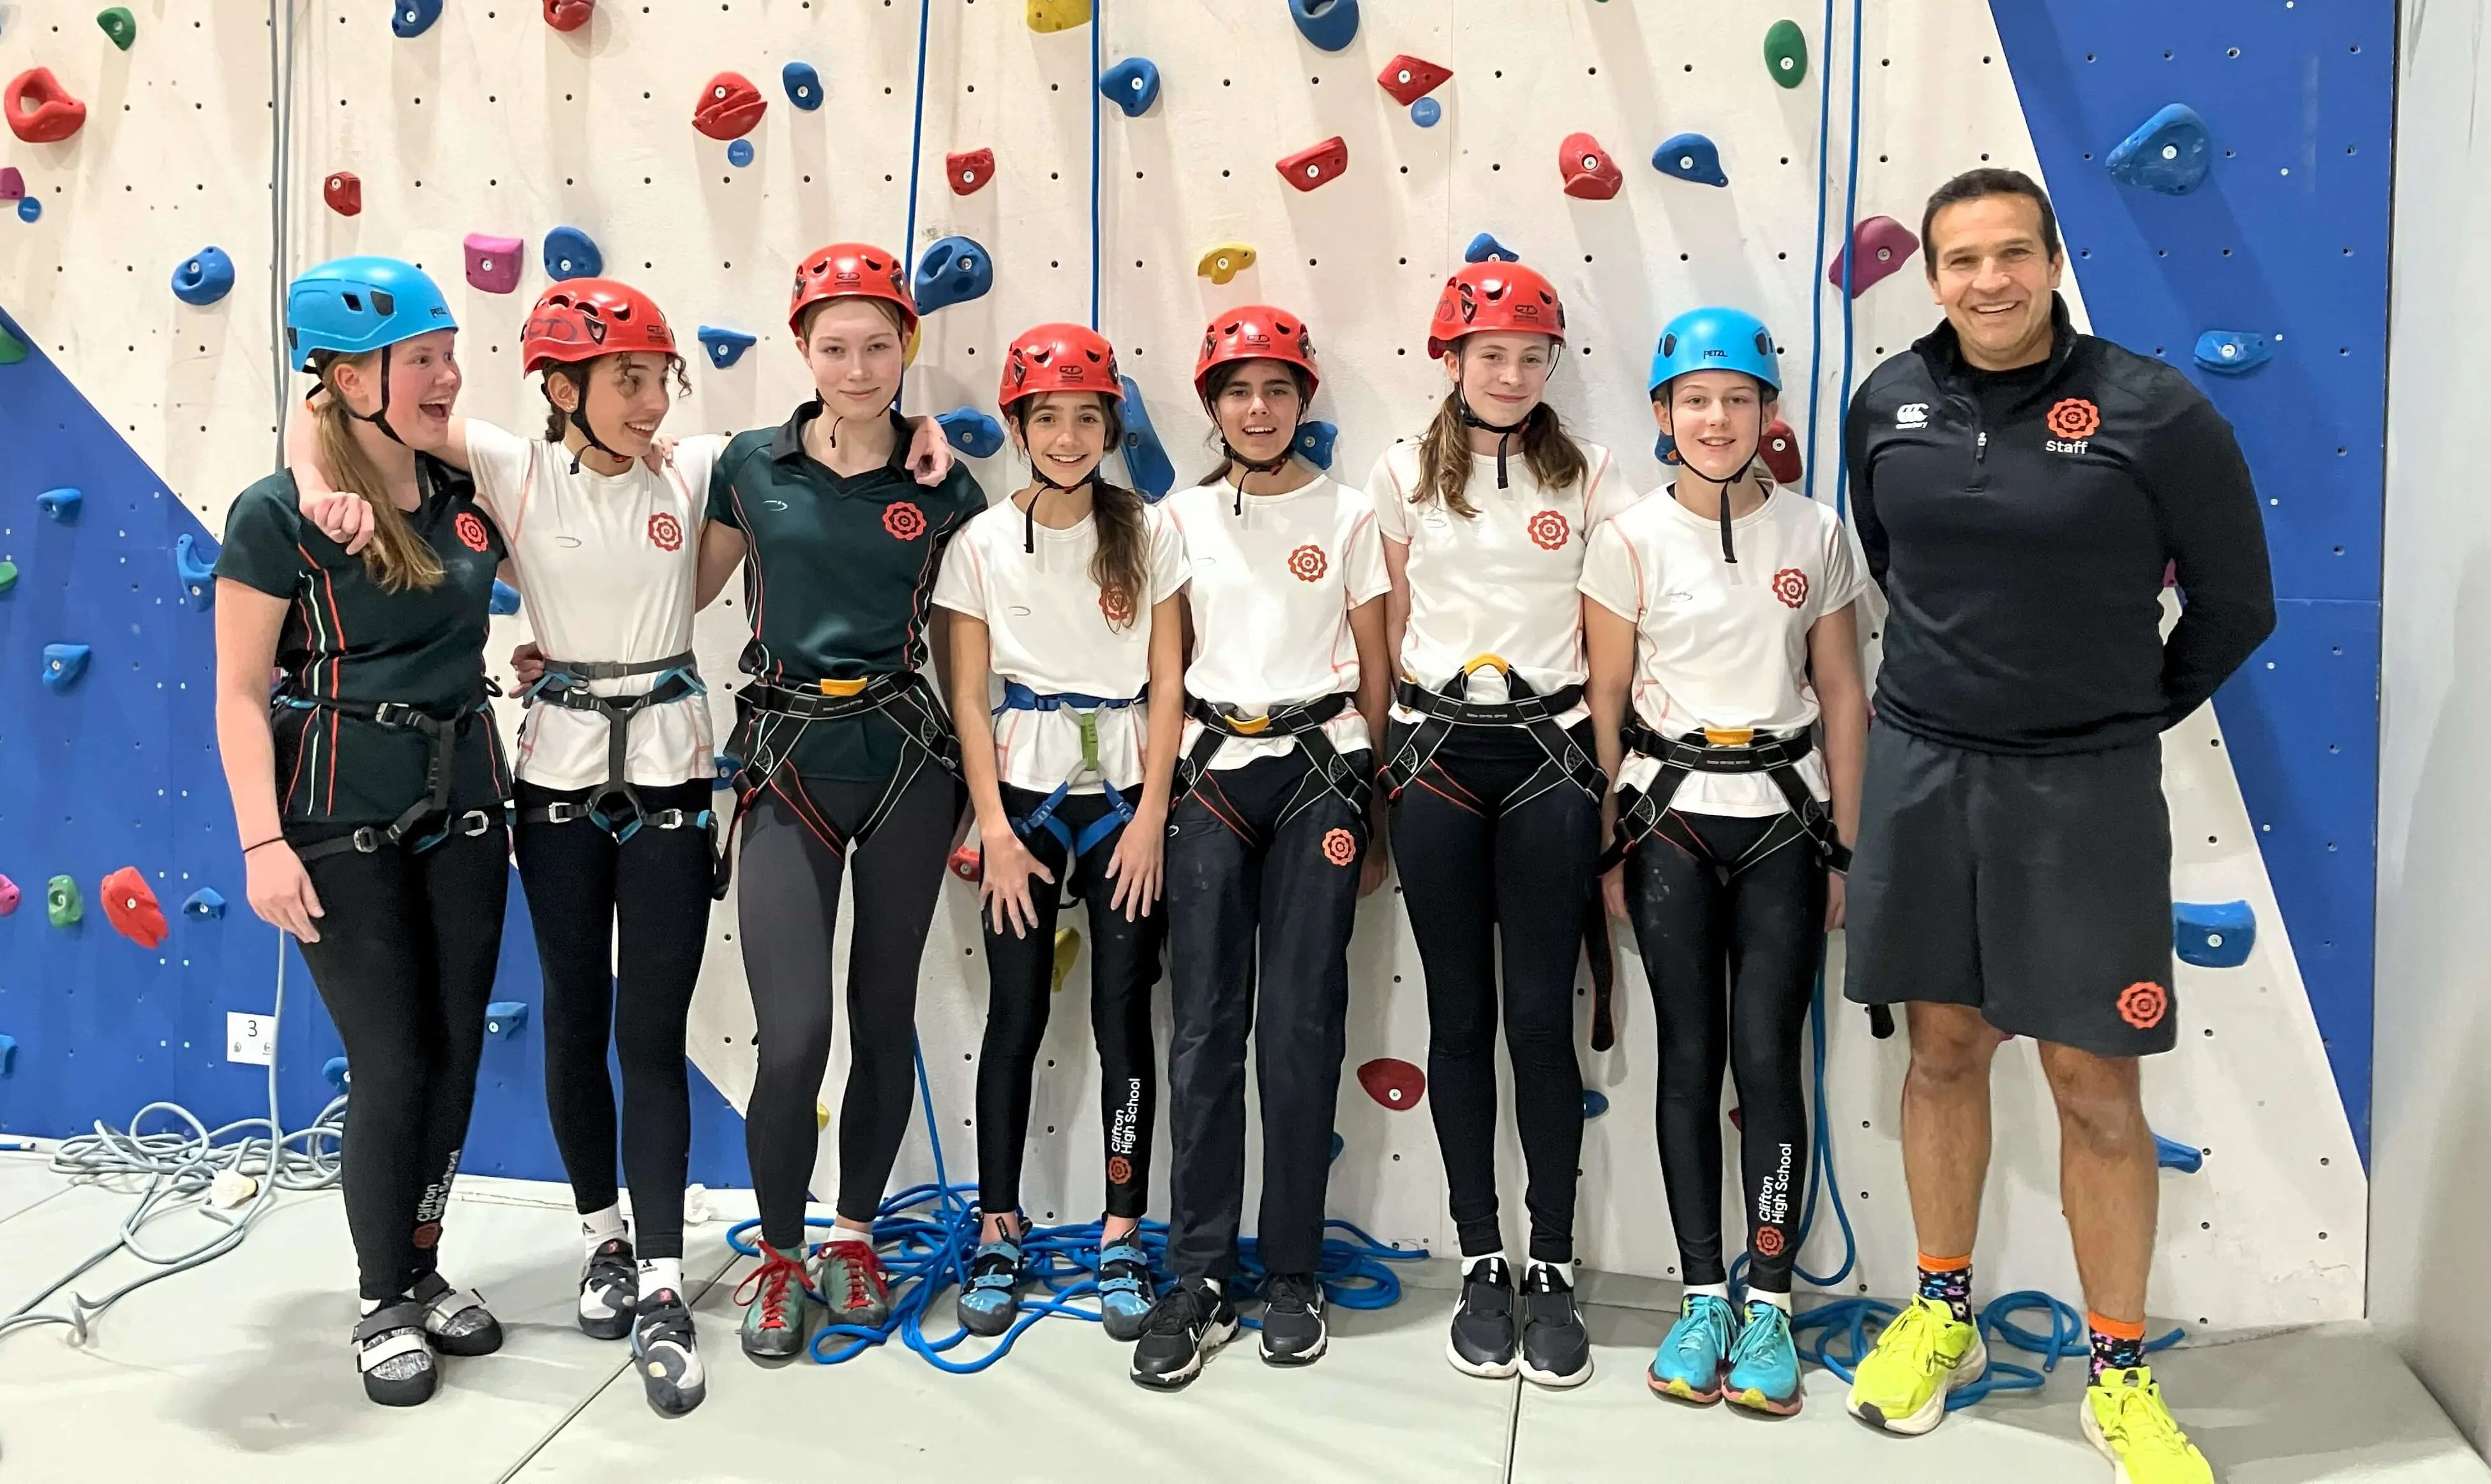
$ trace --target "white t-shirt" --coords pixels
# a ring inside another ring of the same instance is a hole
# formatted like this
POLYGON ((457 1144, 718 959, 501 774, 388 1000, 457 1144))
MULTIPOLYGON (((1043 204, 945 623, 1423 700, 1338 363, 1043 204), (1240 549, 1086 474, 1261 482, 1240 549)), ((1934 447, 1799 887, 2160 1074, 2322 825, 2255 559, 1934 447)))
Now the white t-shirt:
MULTIPOLYGON (((1466 495, 1479 513, 1465 519, 1437 503, 1414 505, 1409 497, 1421 484, 1420 445, 1397 441, 1378 461, 1368 482, 1382 538, 1406 544, 1411 607, 1398 658, 1404 676, 1424 687, 1441 689, 1466 663, 1486 654, 1502 657, 1541 696, 1587 680, 1577 588, 1590 531, 1637 498, 1615 478, 1607 450, 1577 441, 1589 470, 1580 482, 1553 492, 1540 488, 1517 448, 1508 453, 1509 488, 1498 488, 1496 454, 1475 454, 1466 495)), ((1508 699, 1502 677, 1493 669, 1481 669, 1469 680, 1467 699, 1487 704, 1508 699)), ((1589 713, 1579 705, 1558 719, 1568 727, 1589 713)), ((1415 720, 1415 714, 1395 706, 1394 719, 1415 720)))
MULTIPOLYGON (((1159 507, 1182 533, 1197 649, 1185 675, 1188 694, 1250 716, 1357 689, 1362 674, 1348 613, 1390 590, 1371 499, 1326 477, 1285 494, 1243 496, 1224 479, 1176 492, 1159 507)), ((1288 755, 1297 744, 1283 738, 1228 739, 1214 757, 1213 769, 1235 769, 1260 758, 1288 755)), ((1371 746, 1364 719, 1352 704, 1324 725, 1327 739, 1342 754, 1371 746)), ((1188 719, 1182 745, 1188 755, 1204 728, 1188 719)))
MULTIPOLYGON (((1866 579, 1848 530, 1832 509, 1787 490, 1772 493, 1757 510, 1732 522, 1736 565, 1723 562, 1718 522, 1687 509, 1664 487, 1596 529, 1580 581, 1581 593, 1637 626, 1633 711, 1653 731, 1670 739, 1706 728, 1793 734, 1814 725, 1820 705, 1806 673, 1808 631, 1818 619, 1848 606, 1865 591, 1866 579)), ((1698 772, 1681 782, 1671 805, 1684 812, 1753 817, 1781 813, 1788 803, 1769 775, 1698 772)), ((1822 749, 1801 761, 1797 770, 1818 800, 1830 798, 1822 749)), ((1621 771, 1620 787, 1644 788, 1658 771, 1657 762, 1635 754, 1621 771)))
MULTIPOLYGON (((1124 626, 1111 625, 1103 593, 1090 576, 1099 539, 1094 516, 1067 529, 1035 528, 1036 551, 1025 550, 1026 515, 1009 498, 970 520, 952 540, 932 596, 933 603, 984 622, 989 631, 991 672, 1039 693, 1122 698, 1139 695, 1148 683, 1153 609, 1185 583, 1182 538, 1160 509, 1145 509, 1149 539, 1149 594, 1124 626)), ((1000 710, 993 718, 998 771, 1003 783, 1043 794, 1066 782, 1082 764, 1080 723, 1071 709, 1000 710)), ((1123 791, 1138 786, 1145 772, 1146 704, 1097 712, 1099 760, 1105 776, 1123 791)), ((1074 791, 1099 793, 1099 783, 1090 779, 1074 791)))
MULTIPOLYGON (((711 470, 726 442, 718 436, 697 436, 677 444, 670 468, 657 475, 636 461, 625 475, 601 476, 584 465, 574 475, 571 452, 550 442, 518 438, 497 426, 469 418, 465 425, 477 499, 504 534, 535 641, 551 659, 632 663, 667 658, 692 650, 699 544, 711 470)), ((528 707, 516 740, 516 776, 545 788, 563 790, 602 785, 608 778, 609 721, 602 713, 541 704, 528 707)), ((634 785, 662 786, 714 777, 713 729, 708 701, 696 696, 642 710, 630 720, 627 776, 634 785)), ((653 673, 590 684, 601 697, 647 693, 662 674, 653 673)))

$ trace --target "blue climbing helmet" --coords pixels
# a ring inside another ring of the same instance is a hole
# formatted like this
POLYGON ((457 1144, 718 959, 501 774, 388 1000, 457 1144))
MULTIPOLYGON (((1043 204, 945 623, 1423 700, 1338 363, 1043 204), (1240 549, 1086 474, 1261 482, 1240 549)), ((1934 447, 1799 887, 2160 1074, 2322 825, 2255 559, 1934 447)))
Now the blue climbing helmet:
POLYGON ((314 352, 359 355, 432 332, 458 328, 439 287, 429 276, 407 262, 380 256, 356 256, 315 266, 294 279, 288 290, 285 321, 289 360, 298 371, 311 371, 314 352))
POLYGON ((1725 370, 1744 373, 1756 379, 1771 393, 1777 393, 1781 385, 1780 370, 1771 333, 1759 318, 1743 310, 1724 306, 1708 306, 1684 312, 1670 321, 1660 336, 1651 365, 1648 389, 1655 398, 1674 377, 1700 370, 1725 370))

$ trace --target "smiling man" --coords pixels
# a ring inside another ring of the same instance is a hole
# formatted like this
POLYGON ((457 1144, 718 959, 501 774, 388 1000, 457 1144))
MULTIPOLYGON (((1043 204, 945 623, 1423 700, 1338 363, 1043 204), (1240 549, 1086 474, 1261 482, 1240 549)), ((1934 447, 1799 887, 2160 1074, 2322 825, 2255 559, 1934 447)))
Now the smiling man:
POLYGON ((1859 1368, 1848 1405, 1857 1417, 1892 1433, 1925 1434, 1987 1362, 1970 1305, 1970 1266, 1990 1148, 1989 1068, 2002 1033, 2034 1036, 2060 1116, 2063 1201, 2089 1308, 2093 1361, 2083 1430, 2133 1484, 2208 1484, 2213 1470, 2172 1419, 2144 1362, 2145 1295, 2156 1217, 2156 1154, 2139 1098, 2138 1057, 2172 1049, 2179 1016, 2171 979, 2170 823, 2161 789, 2160 733, 2202 706, 2274 626, 2271 584, 2254 489, 2229 424, 2176 368, 2074 330, 2057 291, 2065 266, 2055 215, 2041 187, 2018 172, 1983 168, 1952 179, 1929 199, 1921 231, 1930 284, 1947 321, 1870 376, 1848 411, 1846 442, 1858 535, 1889 604, 1850 895, 1847 997, 1868 1004, 1906 1004, 1912 1055, 1901 1106, 1904 1160, 1920 1253, 1920 1292, 1859 1368), (2166 638, 2160 629, 2165 570, 2175 570, 2183 611, 2166 638))

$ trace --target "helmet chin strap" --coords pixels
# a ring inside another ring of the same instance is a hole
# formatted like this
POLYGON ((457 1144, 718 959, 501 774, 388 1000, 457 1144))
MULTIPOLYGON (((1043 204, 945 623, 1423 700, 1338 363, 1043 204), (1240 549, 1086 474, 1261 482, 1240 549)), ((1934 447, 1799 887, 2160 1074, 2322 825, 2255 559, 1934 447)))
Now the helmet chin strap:
POLYGON ((404 446, 404 441, 389 422, 392 346, 383 346, 380 351, 379 375, 379 404, 375 412, 368 415, 355 412, 341 395, 336 399, 352 416, 376 427, 393 441, 404 446))
MULTIPOLYGON (((628 465, 631 461, 600 439, 586 417, 587 389, 584 383, 574 381, 572 385, 579 397, 578 406, 564 413, 569 425, 580 433, 588 445, 611 458, 628 465)), ((570 473, 576 475, 580 470, 585 451, 573 451, 570 473)), ((549 402, 553 400, 549 386, 543 390, 549 402)), ((563 411, 555 401, 556 411, 563 411)))
POLYGON ((1455 390, 1458 416, 1465 426, 1497 433, 1499 437, 1497 455, 1498 485, 1500 489, 1509 487, 1508 464, 1508 448, 1512 435, 1524 429, 1530 422, 1530 413, 1512 423, 1502 425, 1491 423, 1479 417, 1468 401, 1466 392, 1457 384, 1455 390))
POLYGON ((1233 512, 1242 517, 1245 482, 1249 476, 1275 474, 1286 468, 1290 462, 1295 445, 1297 430, 1304 425, 1303 412, 1280 454, 1272 460, 1259 461, 1248 458, 1230 442, 1213 404, 1206 399, 1204 407, 1219 433, 1221 449, 1230 465, 1242 471, 1234 481, 1235 500, 1233 512))
POLYGON ((1683 451, 1680 455, 1682 472, 1700 481, 1714 486, 1716 493, 1717 517, 1724 564, 1735 565, 1739 562, 1735 552, 1729 491, 1755 465, 1757 451, 1751 448, 1749 454, 1739 466, 1739 472, 1727 480, 1715 480, 1698 471, 1683 451))
POLYGON ((1033 477, 1043 487, 1031 498, 1024 513, 1025 521, 1024 543, 1025 553, 1035 554, 1035 509, 1046 490, 1070 492, 1091 484, 1096 479, 1098 465, 1080 480, 1068 483, 1053 479, 1040 464, 1039 456, 1032 451, 1030 457, 1033 477))

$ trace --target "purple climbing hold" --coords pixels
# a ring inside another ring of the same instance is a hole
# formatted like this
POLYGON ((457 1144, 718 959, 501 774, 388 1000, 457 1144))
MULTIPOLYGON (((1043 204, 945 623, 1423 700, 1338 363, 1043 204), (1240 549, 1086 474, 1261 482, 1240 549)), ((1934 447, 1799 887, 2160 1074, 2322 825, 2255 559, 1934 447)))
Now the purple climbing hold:
POLYGON ((0 167, 0 201, 15 201, 25 197, 26 189, 21 171, 15 166, 0 167))
POLYGON ((509 294, 515 290, 524 256, 524 243, 519 239, 469 233, 464 240, 466 280, 472 286, 483 291, 497 294, 509 294))
POLYGON ((1919 240, 1909 229, 1890 217, 1878 216, 1860 222, 1853 231, 1851 248, 1836 255, 1827 274, 1828 280, 1838 288, 1845 283, 1846 267, 1856 255, 1857 266, 1849 269, 1851 297, 1856 298, 1871 286, 1900 270, 1919 247, 1919 240))

